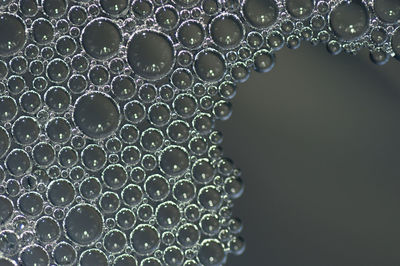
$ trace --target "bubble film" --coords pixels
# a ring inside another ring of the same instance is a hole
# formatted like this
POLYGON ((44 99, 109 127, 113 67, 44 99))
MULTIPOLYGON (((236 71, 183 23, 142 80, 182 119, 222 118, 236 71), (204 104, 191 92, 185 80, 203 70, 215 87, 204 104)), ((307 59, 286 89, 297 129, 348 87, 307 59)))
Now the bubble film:
POLYGON ((247 80, 251 71, 268 72, 275 66, 276 52, 285 46, 295 50, 304 41, 325 45, 329 53, 336 55, 342 52, 352 54, 367 47, 372 62, 381 66, 393 57, 400 60, 400 1, 390 0, 105 0, 2 0, 0 6, 0 265, 13 266, 80 265, 84 266, 103 265, 220 265, 225 263, 229 254, 239 255, 245 250, 245 242, 241 236, 242 222, 232 214, 233 200, 241 196, 244 188, 240 171, 221 149, 222 133, 214 129, 216 121, 229 119, 232 112, 231 99, 236 95, 236 84, 247 80))

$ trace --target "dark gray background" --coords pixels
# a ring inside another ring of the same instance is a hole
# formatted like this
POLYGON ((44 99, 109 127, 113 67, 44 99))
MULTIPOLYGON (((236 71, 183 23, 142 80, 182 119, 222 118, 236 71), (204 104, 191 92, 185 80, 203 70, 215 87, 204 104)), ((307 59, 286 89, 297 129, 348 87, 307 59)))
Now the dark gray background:
POLYGON ((227 121, 217 123, 224 136, 223 148, 225 156, 232 158, 237 166, 242 170, 245 189, 243 196, 235 202, 234 214, 242 219, 244 226, 243 234, 248 245, 243 256, 229 256, 227 265, 316 266, 389 266, 400 265, 400 81, 399 62, 392 58, 385 66, 377 66, 370 62, 366 50, 356 56, 346 55, 332 56, 321 46, 313 47, 304 43, 300 49, 293 51, 285 48, 277 53, 276 65, 271 72, 262 74, 252 72, 249 81, 238 86, 238 93, 233 102, 233 116, 227 121))

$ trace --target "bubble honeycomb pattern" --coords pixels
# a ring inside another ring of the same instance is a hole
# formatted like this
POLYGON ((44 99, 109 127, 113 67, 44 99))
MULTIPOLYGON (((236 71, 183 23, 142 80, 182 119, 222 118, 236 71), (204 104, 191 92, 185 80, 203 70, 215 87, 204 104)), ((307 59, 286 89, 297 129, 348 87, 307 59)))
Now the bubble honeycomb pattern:
POLYGON ((214 129, 215 122, 229 118, 232 111, 230 100, 235 96, 237 84, 247 80, 251 71, 268 72, 275 66, 275 53, 285 45, 294 50, 304 41, 326 45, 327 51, 334 55, 344 52, 354 54, 363 48, 369 49, 371 61, 381 66, 391 58, 400 59, 400 2, 396 0, 343 0, 324 1, 302 0, 9 0, 1 0, 0 6, 0 266, 22 265, 30 266, 65 265, 99 266, 156 265, 220 265, 226 262, 228 254, 240 255, 246 247, 241 234, 242 222, 232 214, 233 200, 241 195, 244 189, 240 171, 221 149, 222 133, 214 129))

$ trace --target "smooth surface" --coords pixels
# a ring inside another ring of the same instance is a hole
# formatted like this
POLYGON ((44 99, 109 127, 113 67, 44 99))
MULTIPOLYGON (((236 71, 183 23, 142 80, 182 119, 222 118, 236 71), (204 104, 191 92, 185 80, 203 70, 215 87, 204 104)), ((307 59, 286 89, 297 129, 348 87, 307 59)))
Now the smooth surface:
POLYGON ((247 249, 242 256, 229 256, 227 265, 320 266, 391 266, 400 264, 400 192, 400 77, 398 73, 400 63, 392 58, 387 65, 379 67, 370 62, 366 53, 356 56, 346 55, 332 56, 321 46, 313 47, 303 43, 301 48, 295 51, 284 49, 278 52, 276 65, 271 72, 263 74, 253 72, 247 82, 239 85, 237 95, 233 101, 233 116, 227 121, 217 123, 224 134, 224 155, 231 158, 242 171, 245 188, 243 196, 235 202, 234 215, 240 217, 244 224, 243 234, 247 243, 247 249))

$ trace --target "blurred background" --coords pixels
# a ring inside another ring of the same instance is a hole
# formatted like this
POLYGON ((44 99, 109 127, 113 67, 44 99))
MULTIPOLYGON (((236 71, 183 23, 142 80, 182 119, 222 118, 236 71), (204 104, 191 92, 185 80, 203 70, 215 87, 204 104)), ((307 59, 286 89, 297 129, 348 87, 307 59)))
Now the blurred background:
POLYGON ((276 64, 271 72, 262 74, 253 72, 247 82, 238 86, 238 93, 233 101, 233 114, 229 120, 218 123, 217 128, 223 132, 224 138, 223 147, 225 156, 232 158, 236 166, 242 170, 245 190, 241 198, 235 201, 234 215, 240 217, 244 224, 243 235, 248 246, 242 256, 229 256, 227 265, 314 266, 400 266, 400 63, 393 58, 385 66, 377 66, 370 62, 366 50, 356 56, 344 54, 337 56, 330 55, 323 46, 304 45, 295 51, 284 48, 276 54, 276 64))

